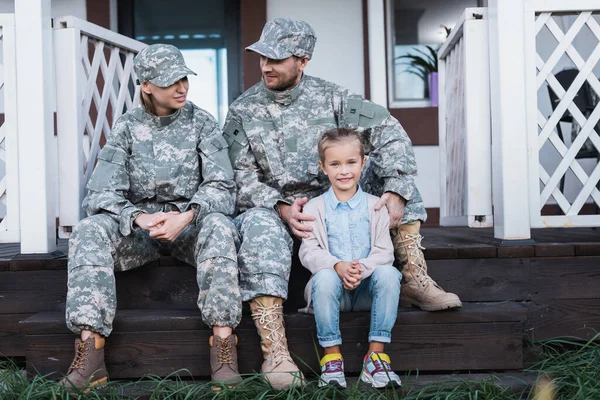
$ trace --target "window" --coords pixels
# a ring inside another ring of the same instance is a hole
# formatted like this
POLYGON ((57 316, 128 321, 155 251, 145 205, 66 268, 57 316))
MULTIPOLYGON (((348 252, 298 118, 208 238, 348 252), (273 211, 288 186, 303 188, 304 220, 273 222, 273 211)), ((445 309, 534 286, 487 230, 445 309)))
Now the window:
POLYGON ((422 107, 437 106, 431 99, 436 99, 437 80, 437 65, 431 52, 437 51, 446 38, 449 32, 467 7, 477 7, 478 0, 387 0, 388 52, 388 61, 389 97, 390 107, 422 107), (436 73, 432 75, 430 71, 436 73))

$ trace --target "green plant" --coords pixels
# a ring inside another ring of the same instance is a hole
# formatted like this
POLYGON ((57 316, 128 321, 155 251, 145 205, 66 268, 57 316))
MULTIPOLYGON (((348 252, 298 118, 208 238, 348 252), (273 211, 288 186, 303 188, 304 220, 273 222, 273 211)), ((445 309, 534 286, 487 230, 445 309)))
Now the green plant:
POLYGON ((406 62, 401 62, 400 65, 406 65, 409 67, 404 71, 421 77, 426 83, 429 74, 438 70, 438 62, 436 49, 428 45, 426 47, 429 53, 427 53, 418 48, 413 48, 413 50, 419 54, 407 54, 395 58, 396 61, 401 60, 409 60, 406 62))

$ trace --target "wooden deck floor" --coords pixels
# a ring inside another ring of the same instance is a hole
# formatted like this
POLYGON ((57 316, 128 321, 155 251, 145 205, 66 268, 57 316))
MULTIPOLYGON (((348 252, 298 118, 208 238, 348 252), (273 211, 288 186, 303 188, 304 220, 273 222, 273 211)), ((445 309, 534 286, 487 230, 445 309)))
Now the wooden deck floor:
MULTIPOLYGON (((466 258, 524 257, 591 256, 600 255, 600 228, 562 228, 536 229, 532 230, 532 236, 533 244, 526 245, 505 243, 500 243, 493 238, 493 228, 474 228, 422 227, 421 232, 424 237, 422 244, 426 247, 426 255, 428 259, 466 258)), ((18 243, 0 244, 0 270, 8 268, 8 263, 13 260, 34 262, 38 260, 60 260, 65 258, 68 251, 68 240, 59 239, 57 249, 53 254, 25 255, 20 255, 20 247, 18 243)))

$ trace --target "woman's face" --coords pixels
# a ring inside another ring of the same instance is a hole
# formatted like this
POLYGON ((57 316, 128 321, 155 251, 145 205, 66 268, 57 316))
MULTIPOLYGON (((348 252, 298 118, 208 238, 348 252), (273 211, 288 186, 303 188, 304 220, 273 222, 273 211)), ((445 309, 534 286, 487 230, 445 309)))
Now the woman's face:
POLYGON ((143 82, 141 85, 141 89, 147 94, 151 96, 155 111, 157 116, 165 116, 170 115, 185 105, 189 86, 188 77, 183 78, 170 86, 163 88, 159 87, 149 82, 143 82))

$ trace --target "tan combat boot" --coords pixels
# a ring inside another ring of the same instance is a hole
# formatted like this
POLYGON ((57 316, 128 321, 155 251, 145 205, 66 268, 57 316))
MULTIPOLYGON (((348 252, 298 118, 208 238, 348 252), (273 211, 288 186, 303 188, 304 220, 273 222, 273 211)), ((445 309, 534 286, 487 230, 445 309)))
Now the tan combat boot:
POLYGON ((265 379, 274 389, 279 390, 287 389, 292 386, 302 386, 304 379, 303 375, 292 359, 288 351, 282 309, 282 305, 283 299, 269 296, 263 296, 254 299, 249 303, 252 313, 252 317, 254 321, 261 339, 261 344, 264 360, 261 369, 261 373, 264 374, 265 379))
POLYGON ((66 376, 61 380, 60 385, 70 392, 82 391, 87 392, 94 386, 108 382, 108 377, 104 361, 104 353, 105 339, 101 337, 97 338, 91 335, 87 340, 83 341, 78 338, 75 342, 75 356, 68 371, 66 376))
POLYGON ((422 251, 424 248, 421 244, 422 237, 419 232, 420 222, 409 224, 403 224, 397 229, 392 230, 392 235, 396 264, 401 270, 403 276, 402 280, 400 302, 401 306, 416 306, 426 311, 435 311, 461 307, 462 303, 456 294, 446 292, 427 274, 427 265, 422 251))
MULTIPOLYGON (((230 387, 241 382, 242 378, 239 373, 238 367, 236 346, 238 342, 237 336, 233 334, 224 339, 218 336, 214 335, 209 338, 210 352, 211 376, 212 381, 224 384, 230 387)), ((213 391, 220 391, 221 387, 217 386, 213 386, 213 391)))

